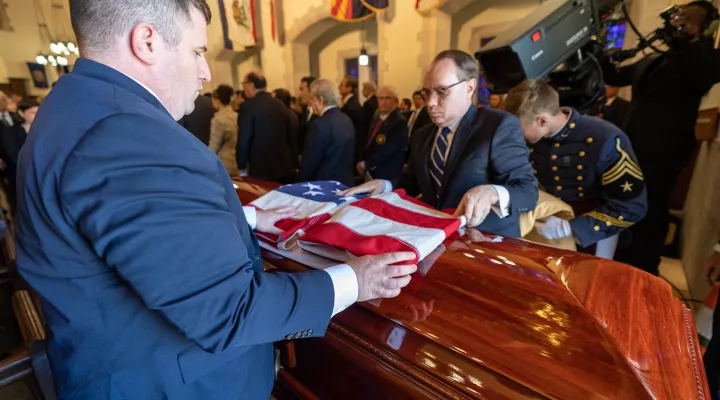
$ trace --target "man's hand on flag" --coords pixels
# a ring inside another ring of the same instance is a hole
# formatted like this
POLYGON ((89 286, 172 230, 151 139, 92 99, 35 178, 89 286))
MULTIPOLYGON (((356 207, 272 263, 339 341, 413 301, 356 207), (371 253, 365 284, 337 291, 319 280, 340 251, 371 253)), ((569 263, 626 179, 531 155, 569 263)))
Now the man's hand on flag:
POLYGON ((372 196, 381 194, 384 192, 386 185, 384 180, 379 179, 375 179, 353 188, 348 189, 340 193, 345 196, 352 196, 360 194, 364 194, 368 193, 372 196))
POLYGON ((471 227, 475 227, 481 224, 490 212, 492 208, 499 200, 499 196, 496 189, 491 185, 481 185, 473 188, 466 192, 461 201, 453 216, 456 217, 465 216, 467 222, 466 226, 471 227))
POLYGON ((276 227, 275 228, 275 223, 286 218, 291 218, 299 214, 297 207, 291 206, 287 206, 285 207, 281 207, 265 211, 257 209, 256 214, 256 230, 276 235, 280 235, 283 231, 276 227))
POLYGON ((356 275, 358 283, 358 302, 382 298, 391 298, 399 295, 402 288, 408 285, 411 279, 410 275, 418 270, 416 265, 392 265, 400 262, 412 260, 416 258, 416 254, 412 252, 397 252, 378 255, 360 257, 347 262, 347 263, 354 271, 356 275))

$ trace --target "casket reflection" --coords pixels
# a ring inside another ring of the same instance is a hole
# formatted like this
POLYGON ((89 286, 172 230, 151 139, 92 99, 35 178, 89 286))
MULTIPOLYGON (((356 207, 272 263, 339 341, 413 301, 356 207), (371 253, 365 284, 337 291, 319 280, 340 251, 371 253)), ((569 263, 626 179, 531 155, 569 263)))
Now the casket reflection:
MULTIPOLYGON (((490 399, 546 398, 576 400, 599 399, 710 399, 691 311, 672 296, 671 289, 664 281, 633 268, 607 260, 510 239, 492 241, 472 229, 461 238, 444 244, 422 263, 411 284, 398 298, 354 305, 334 317, 324 337, 278 343, 278 378, 274 393, 276 398, 371 399, 448 399, 455 398, 490 399)), ((236 182, 238 196, 246 204, 277 185, 255 181, 236 182)), ((282 271, 303 271, 309 267, 264 250, 266 265, 282 271)))

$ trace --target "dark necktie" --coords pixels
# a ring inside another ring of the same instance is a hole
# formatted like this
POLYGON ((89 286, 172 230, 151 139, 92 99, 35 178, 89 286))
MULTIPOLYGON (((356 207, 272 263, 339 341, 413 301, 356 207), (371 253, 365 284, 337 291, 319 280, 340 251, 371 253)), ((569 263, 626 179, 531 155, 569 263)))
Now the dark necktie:
POLYGON ((376 125, 371 136, 366 145, 366 149, 371 144, 378 132, 384 121, 381 119, 380 118, 376 125))
POLYGON ((448 142, 447 135, 451 132, 451 128, 445 127, 437 137, 431 159, 430 173, 435 187, 437 196, 439 197, 440 189, 442 185, 442 180, 446 158, 446 154, 448 147, 448 142))

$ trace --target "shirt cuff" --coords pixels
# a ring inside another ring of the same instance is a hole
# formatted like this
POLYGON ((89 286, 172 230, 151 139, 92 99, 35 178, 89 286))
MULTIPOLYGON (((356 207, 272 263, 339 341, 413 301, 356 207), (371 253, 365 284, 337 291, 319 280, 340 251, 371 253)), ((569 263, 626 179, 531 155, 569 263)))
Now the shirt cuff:
POLYGON ((248 224, 251 228, 253 231, 256 227, 257 223, 257 217, 256 210, 254 207, 248 206, 243 206, 243 211, 248 224))
POLYGON ((330 276, 334 289, 334 303, 332 316, 333 316, 342 311, 358 300, 358 284, 356 275, 354 271, 349 265, 341 264, 324 269, 330 276))
POLYGON ((384 183, 385 183, 385 187, 383 193, 387 193, 393 190, 393 186, 391 182, 387 180, 385 180, 384 183))
POLYGON ((242 177, 247 177, 248 175, 247 169, 244 169, 239 171, 239 176, 242 177))
POLYGON ((507 217, 509 214, 509 193, 507 189, 503 186, 497 185, 492 185, 496 191, 498 195, 498 202, 497 206, 492 206, 493 211, 501 218, 507 217))

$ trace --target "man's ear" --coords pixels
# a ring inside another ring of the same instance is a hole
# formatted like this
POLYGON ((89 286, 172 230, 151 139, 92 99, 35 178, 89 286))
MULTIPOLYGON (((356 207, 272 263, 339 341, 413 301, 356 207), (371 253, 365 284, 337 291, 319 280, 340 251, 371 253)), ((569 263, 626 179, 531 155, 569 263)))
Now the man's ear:
POLYGON ((150 65, 157 63, 158 55, 158 51, 163 44, 161 43, 161 39, 157 31, 148 23, 138 23, 132 30, 130 34, 130 42, 131 50, 136 57, 143 62, 150 65))
POLYGON ((547 119, 546 115, 542 114, 540 114, 536 116, 535 120, 536 124, 540 127, 544 127, 547 126, 548 119, 547 119))
POLYGON ((473 78, 468 81, 468 94, 472 100, 473 93, 474 94, 478 84, 478 82, 476 78, 473 78))

